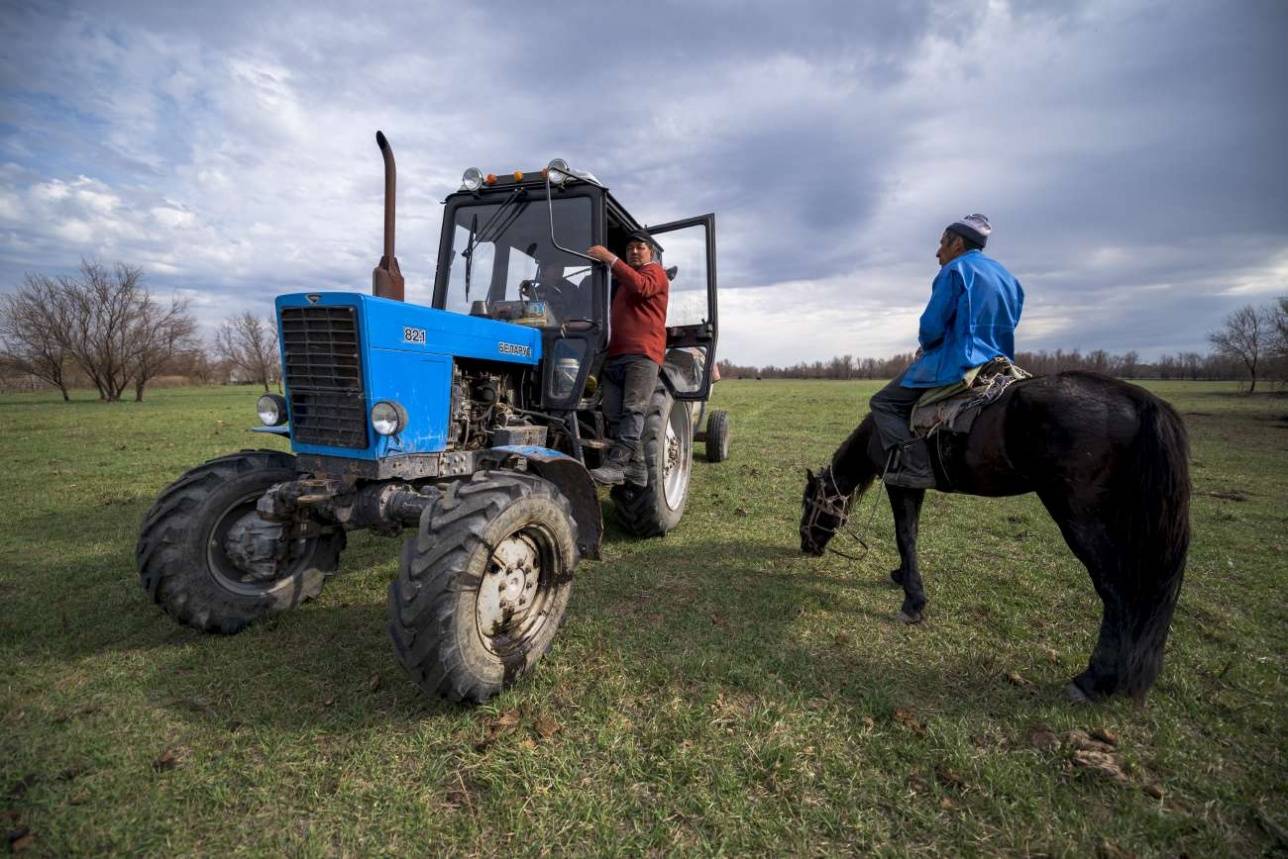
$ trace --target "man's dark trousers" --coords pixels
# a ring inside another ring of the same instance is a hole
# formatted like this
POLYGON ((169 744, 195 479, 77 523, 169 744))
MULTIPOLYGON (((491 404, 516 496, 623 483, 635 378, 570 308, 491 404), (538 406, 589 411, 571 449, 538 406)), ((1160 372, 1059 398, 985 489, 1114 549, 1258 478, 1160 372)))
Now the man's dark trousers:
POLYGON ((611 357, 605 364, 600 377, 604 387, 603 400, 605 414, 609 422, 609 435, 631 451, 633 459, 640 457, 640 442, 648 407, 658 378, 660 366, 644 354, 629 354, 611 357))
POLYGON ((935 486, 935 479, 930 465, 928 451, 924 441, 916 438, 910 428, 910 417, 914 406, 926 389, 902 387, 904 374, 901 374, 870 399, 870 409, 887 457, 887 471, 885 479, 888 484, 910 488, 931 488, 935 486), (891 452, 897 449, 900 453, 891 460, 891 452))

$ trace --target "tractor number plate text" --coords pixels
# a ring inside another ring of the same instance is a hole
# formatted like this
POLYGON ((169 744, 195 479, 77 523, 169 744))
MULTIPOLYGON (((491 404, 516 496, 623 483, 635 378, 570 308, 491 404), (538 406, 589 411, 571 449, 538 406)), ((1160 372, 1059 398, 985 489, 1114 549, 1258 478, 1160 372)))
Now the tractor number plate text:
POLYGON ((421 328, 409 327, 403 327, 403 342, 424 345, 426 342, 426 330, 421 328))
POLYGON ((502 341, 498 343, 498 351, 503 354, 508 354, 526 357, 530 357, 532 353, 531 347, 527 345, 510 343, 502 341))

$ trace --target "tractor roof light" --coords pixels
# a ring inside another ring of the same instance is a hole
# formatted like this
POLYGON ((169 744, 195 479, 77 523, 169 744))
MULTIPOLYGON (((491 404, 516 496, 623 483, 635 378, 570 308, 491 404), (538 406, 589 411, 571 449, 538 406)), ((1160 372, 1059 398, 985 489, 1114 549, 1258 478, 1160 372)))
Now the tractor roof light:
POLYGON ((555 158, 550 161, 544 171, 552 185, 563 185, 574 179, 585 181, 600 187, 604 187, 594 175, 588 171, 572 169, 564 158, 555 158))
POLYGON ((261 396, 257 402, 257 413, 260 420, 265 426, 280 426, 286 422, 288 414, 285 400, 281 395, 269 393, 261 396))
POLYGON ((393 401, 379 401, 373 405, 370 416, 373 427, 378 435, 389 436, 395 435, 402 431, 407 426, 407 413, 401 405, 393 401))
POLYGON ((555 158, 549 162, 545 171, 551 184, 561 186, 571 178, 567 162, 563 159, 559 158, 555 158))
POLYGON ((480 169, 476 167, 471 167, 466 169, 463 175, 462 180, 461 190, 472 191, 476 191, 480 189, 484 181, 484 175, 480 169))

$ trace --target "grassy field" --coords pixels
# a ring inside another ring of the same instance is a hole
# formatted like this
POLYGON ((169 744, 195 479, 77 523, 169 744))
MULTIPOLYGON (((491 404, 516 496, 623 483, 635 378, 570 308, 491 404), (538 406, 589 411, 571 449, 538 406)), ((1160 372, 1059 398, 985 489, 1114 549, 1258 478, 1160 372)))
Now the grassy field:
POLYGON ((581 566, 564 626, 538 671, 490 704, 473 710, 422 699, 394 661, 384 629, 385 591, 396 567, 397 541, 357 534, 321 599, 228 639, 178 627, 139 588, 132 555, 138 524, 156 492, 185 469, 215 454, 277 442, 242 431, 253 422, 253 389, 159 389, 142 404, 59 403, 53 396, 0 396, 0 606, 0 811, 13 848, 27 855, 710 855, 871 853, 881 855, 1259 855, 1288 852, 1288 398, 1237 396, 1231 385, 1151 384, 1184 413, 1193 435, 1194 543, 1163 675, 1145 709, 1123 701, 1092 709, 1064 703, 1060 686, 1085 665, 1100 610, 1090 583, 1034 497, 994 500, 931 494, 922 521, 923 564, 930 601, 927 623, 909 628, 894 621, 901 595, 883 581, 896 560, 887 505, 873 496, 872 551, 862 562, 801 556, 796 535, 803 466, 821 464, 864 412, 874 383, 728 382, 719 385, 716 402, 734 415, 733 458, 720 466, 697 462, 684 523, 664 540, 635 541, 610 528, 602 561, 581 566), (1115 742, 1090 756, 1081 730, 1115 742))

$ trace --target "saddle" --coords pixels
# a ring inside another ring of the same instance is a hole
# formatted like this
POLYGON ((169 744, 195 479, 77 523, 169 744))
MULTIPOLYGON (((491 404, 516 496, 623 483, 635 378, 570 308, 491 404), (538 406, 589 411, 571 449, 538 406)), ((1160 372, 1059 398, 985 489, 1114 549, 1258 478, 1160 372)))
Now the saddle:
POLYGON ((914 406, 910 418, 910 428, 916 437, 928 437, 937 432, 969 433, 975 419, 983 408, 995 401, 1014 383, 1032 377, 1032 374, 1013 364, 1005 357, 998 357, 967 372, 961 382, 927 390, 914 406))

